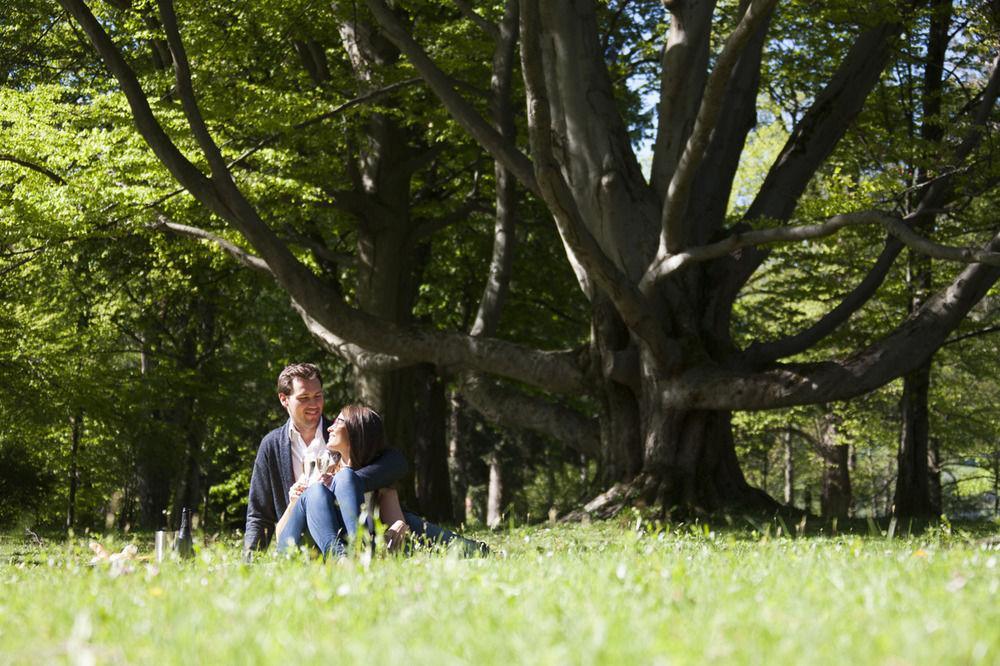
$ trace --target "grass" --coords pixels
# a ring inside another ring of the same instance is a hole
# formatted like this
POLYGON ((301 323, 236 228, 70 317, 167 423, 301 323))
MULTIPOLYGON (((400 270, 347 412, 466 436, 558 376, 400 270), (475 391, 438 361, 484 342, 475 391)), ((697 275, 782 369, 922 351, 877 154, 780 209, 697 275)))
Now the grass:
MULTIPOLYGON (((339 563, 268 557, 244 566, 235 542, 202 546, 195 560, 164 562, 158 569, 140 561, 133 572, 115 576, 107 565, 89 566, 90 553, 81 539, 38 547, 8 542, 0 550, 0 663, 85 663, 136 664, 361 662, 387 663, 590 664, 699 663, 712 658, 732 663, 1000 663, 1000 547, 947 527, 891 539, 881 533, 793 538, 773 536, 771 528, 713 531, 705 524, 641 530, 625 520, 591 525, 521 528, 486 537, 496 554, 488 559, 463 559, 452 553, 419 552, 407 558, 354 559, 339 563)), ((137 539, 141 555, 149 553, 150 543, 137 539)), ((104 542, 120 550, 124 541, 104 542)))

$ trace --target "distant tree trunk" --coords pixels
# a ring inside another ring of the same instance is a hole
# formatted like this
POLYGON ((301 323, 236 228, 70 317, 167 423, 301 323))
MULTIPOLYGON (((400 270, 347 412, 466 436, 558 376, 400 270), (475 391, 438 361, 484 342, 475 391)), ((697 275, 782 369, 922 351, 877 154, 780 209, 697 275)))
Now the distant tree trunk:
POLYGON ((821 511, 822 516, 830 518, 845 518, 850 515, 852 503, 852 493, 849 468, 850 460, 850 447, 846 444, 838 444, 836 432, 836 418, 829 413, 824 419, 822 427, 820 445, 823 453, 824 463, 822 480, 821 511))
POLYGON ((82 408, 78 408, 76 412, 71 418, 71 444, 69 478, 69 486, 66 523, 67 531, 75 526, 77 494, 79 479, 79 473, 78 458, 82 435, 84 414, 82 408))
POLYGON ((416 500, 420 513, 427 518, 436 521, 450 521, 454 519, 449 480, 447 433, 447 404, 444 384, 430 367, 421 367, 418 382, 419 398, 417 402, 420 406, 414 456, 416 500))
POLYGON ((452 510, 454 518, 462 522, 467 522, 472 518, 468 514, 466 508, 466 500, 468 492, 468 469, 467 452, 463 446, 460 420, 461 400, 457 392, 449 389, 448 438, 448 467, 450 483, 450 496, 452 500, 452 510))
POLYGON ((902 419, 898 461, 898 469, 893 511, 894 515, 902 517, 927 517, 935 515, 931 498, 929 459, 929 419, 927 402, 930 380, 930 367, 926 366, 904 378, 904 388, 901 403, 902 419))
POLYGON ((929 484, 931 508, 935 516, 940 516, 942 512, 942 500, 940 439, 937 437, 931 437, 930 441, 928 465, 929 471, 929 484))
POLYGON ((496 529, 500 524, 502 516, 503 486, 502 469, 499 452, 495 450, 489 455, 489 480, 487 500, 487 514, 486 518, 487 526, 492 529, 496 529))
POLYGON ((835 445, 830 452, 830 458, 824 461, 822 496, 821 501, 821 512, 824 517, 847 517, 851 514, 852 494, 850 478, 848 468, 849 462, 849 445, 835 445))
MULTIPOLYGON (((923 366, 904 376, 904 387, 901 405, 902 420, 898 462, 898 474, 894 502, 894 514, 903 517, 930 517, 940 514, 940 503, 933 500, 932 475, 929 463, 931 456, 929 444, 929 415, 928 402, 932 362, 930 358, 923 366)), ((952 0, 930 0, 931 16, 921 98, 922 107, 920 137, 932 145, 940 144, 944 136, 941 120, 944 66, 950 35, 952 0)), ((910 313, 915 312, 932 293, 933 268, 930 258, 910 251, 907 284, 910 291, 910 313)), ((920 228, 920 233, 930 235, 934 227, 935 217, 933 213, 919 216, 914 226, 920 228)), ((932 176, 921 166, 915 169, 915 181, 924 188, 932 176)))
POLYGON ((790 507, 794 507, 794 460, 792 444, 792 434, 790 430, 786 430, 783 435, 782 439, 784 454, 784 487, 783 498, 786 505, 790 507))

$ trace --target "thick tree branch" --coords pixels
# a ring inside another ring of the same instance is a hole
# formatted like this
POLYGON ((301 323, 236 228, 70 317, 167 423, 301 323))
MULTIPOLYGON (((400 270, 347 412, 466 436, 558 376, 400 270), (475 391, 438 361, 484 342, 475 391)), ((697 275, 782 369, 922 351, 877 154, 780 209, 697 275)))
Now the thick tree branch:
MULTIPOLYGON (((736 409, 747 410, 766 409, 849 399, 873 390, 924 365, 940 347, 973 306, 981 300, 1000 276, 1000 261, 993 265, 978 262, 966 268, 946 287, 927 299, 923 305, 893 331, 867 348, 843 360, 814 363, 788 364, 757 373, 719 367, 702 367, 691 371, 674 381, 667 382, 661 397, 668 406, 727 410, 736 409)), ((1000 235, 991 241, 985 252, 998 255, 1000 239, 1000 235)))
POLYGON ((454 119, 464 128, 496 159, 502 162, 518 179, 525 188, 535 194, 540 194, 530 159, 517 149, 513 141, 506 139, 483 118, 455 89, 451 80, 431 59, 413 38, 383 0, 367 0, 366 4, 372 12, 390 40, 405 54, 420 74, 426 83, 442 102, 454 119))
POLYGON ((800 226, 784 227, 736 233, 722 240, 707 245, 692 247, 680 252, 666 255, 656 264, 640 284, 640 290, 650 289, 653 280, 658 280, 694 262, 701 262, 725 256, 745 247, 802 241, 830 236, 847 226, 882 223, 890 217, 875 210, 837 215, 819 224, 800 226))
POLYGON ((548 436, 587 456, 596 456, 600 449, 599 425, 595 419, 589 418, 565 406, 548 402, 537 396, 530 396, 494 382, 489 382, 480 377, 467 377, 459 387, 460 392, 477 411, 490 420, 506 427, 531 430, 548 436))
POLYGON ((605 254, 586 226, 554 154, 551 132, 552 123, 549 111, 545 76, 541 69, 542 62, 539 9, 537 2, 523 2, 521 13, 521 32, 522 68, 527 92, 529 136, 541 195, 552 213, 563 241, 573 261, 583 268, 586 278, 593 280, 615 305, 627 325, 648 344, 663 364, 670 364, 676 355, 671 351, 660 326, 651 313, 652 309, 638 290, 605 254))
POLYGON ((705 82, 710 51, 710 41, 715 0, 708 0, 694 3, 686 2, 671 3, 668 7, 671 13, 670 32, 661 60, 661 82, 656 135, 650 180, 650 184, 660 202, 664 201, 678 161, 689 137, 699 108, 705 82))
MULTIPOLYGON (((301 130, 322 122, 338 115, 344 111, 358 105, 374 100, 403 88, 419 83, 423 79, 415 78, 410 78, 368 92, 346 101, 325 112, 295 124, 287 129, 273 133, 259 140, 253 145, 235 158, 227 162, 226 166, 230 169, 235 166, 245 164, 247 159, 291 131, 301 130)), ((149 204, 150 208, 155 208, 170 199, 184 192, 186 188, 179 188, 164 195, 149 204)), ((346 192, 345 195, 354 193, 346 192)))
MULTIPOLYGON (((516 193, 512 175, 498 159, 495 164, 496 195, 495 204, 494 245, 486 283, 470 334, 476 336, 494 336, 499 326, 500 317, 508 289, 513 258, 516 193)), ((513 140, 516 132, 511 94, 516 44, 519 26, 519 0, 506 0, 504 17, 496 32, 491 81, 491 109, 493 124, 505 139, 513 140)))
MULTIPOLYGON (((657 268, 659 276, 666 276, 691 264, 721 257, 745 247, 803 241, 831 236, 845 227, 866 224, 880 224, 891 234, 915 251, 933 258, 961 263, 984 263, 999 266, 1000 254, 974 247, 956 247, 935 243, 919 235, 907 223, 918 218, 918 212, 901 219, 878 211, 864 211, 838 215, 816 225, 783 227, 737 233, 715 243, 691 248, 673 255, 668 255, 657 268)), ((648 286, 641 282, 640 289, 648 286)))
POLYGON ((689 201, 691 186, 721 112, 727 85, 744 47, 751 37, 760 21, 765 20, 778 0, 752 0, 739 23, 727 40, 707 81, 693 129, 672 177, 662 209, 662 231, 659 255, 676 252, 686 244, 683 221, 684 213, 689 201))
POLYGON ((759 24, 745 47, 727 85, 723 107, 725 111, 718 119, 691 190, 690 201, 685 212, 686 224, 686 244, 706 244, 725 224, 728 205, 734 181, 744 150, 748 134, 757 125, 757 102, 759 97, 763 54, 774 9, 759 24))
POLYGON ((865 101, 877 82, 890 57, 892 42, 900 35, 902 24, 893 22, 880 24, 862 33, 851 47, 836 72, 793 130, 791 135, 769 171, 754 201, 745 215, 747 220, 763 217, 785 221, 790 217, 802 193, 818 168, 824 162, 861 110, 865 101))
POLYGON ((180 35, 172 0, 157 0, 161 19, 173 61, 175 73, 176 90, 189 125, 195 138, 207 160, 214 180, 221 185, 224 180, 232 180, 230 171, 202 116, 192 85, 190 67, 185 49, 180 35))
POLYGON ((800 332, 774 341, 750 345, 741 357, 749 366, 756 367, 769 364, 778 359, 801 353, 834 332, 868 301, 878 290, 903 248, 903 244, 893 237, 888 237, 879 257, 864 279, 831 310, 810 326, 800 332))
MULTIPOLYGON (((800 353, 831 333, 869 300, 877 291, 903 246, 894 239, 890 239, 876 263, 861 283, 845 297, 843 301, 809 328, 781 340, 749 347, 742 358, 752 366, 767 364, 777 359, 800 353)), ((955 164, 962 164, 981 139, 983 128, 1000 91, 1000 79, 995 58, 989 80, 981 96, 981 102, 975 111, 972 126, 956 149, 953 158, 955 164)), ((943 205, 952 196, 955 175, 966 169, 955 167, 921 185, 925 189, 910 221, 918 223, 938 212, 937 207, 943 205)), ((943 259, 965 262, 983 250, 972 248, 949 248, 929 243, 915 234, 909 227, 892 226, 911 241, 907 244, 912 250, 943 259)))
POLYGON ((155 154, 182 186, 198 199, 208 204, 210 209, 222 216, 228 212, 208 178, 187 160, 165 132, 155 117, 135 74, 95 17, 82 0, 59 0, 60 4, 76 21, 93 44, 96 51, 116 78, 129 103, 136 126, 155 154))

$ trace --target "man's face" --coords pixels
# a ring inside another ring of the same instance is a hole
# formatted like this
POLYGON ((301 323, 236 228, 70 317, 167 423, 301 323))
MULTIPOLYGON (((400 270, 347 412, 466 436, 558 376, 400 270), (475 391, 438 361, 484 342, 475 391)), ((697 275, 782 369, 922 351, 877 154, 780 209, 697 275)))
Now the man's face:
POLYGON ((316 429, 319 425, 324 404, 323 390, 320 382, 316 379, 303 380, 302 378, 297 377, 293 379, 291 394, 287 395, 279 393, 279 399, 288 412, 295 427, 301 434, 306 434, 316 429))

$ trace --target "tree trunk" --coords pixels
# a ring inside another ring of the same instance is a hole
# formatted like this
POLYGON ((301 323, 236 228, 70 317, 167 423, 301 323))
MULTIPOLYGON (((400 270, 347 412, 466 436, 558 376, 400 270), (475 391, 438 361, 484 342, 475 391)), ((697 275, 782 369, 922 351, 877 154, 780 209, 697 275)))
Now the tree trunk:
POLYGON ((897 480, 893 505, 893 514, 899 517, 930 517, 936 515, 931 502, 928 439, 929 423, 927 401, 930 379, 929 367, 924 367, 904 378, 904 387, 901 405, 901 435, 898 456, 897 480))
POLYGON ((794 507, 794 460, 792 444, 792 434, 790 430, 786 430, 782 438, 784 458, 784 488, 783 495, 784 503, 790 507, 794 507))
POLYGON ((502 517, 503 487, 502 468, 498 451, 493 451, 489 457, 489 480, 487 500, 487 513, 486 518, 487 526, 491 529, 496 529, 500 525, 502 517))
POLYGON ((79 481, 79 471, 78 460, 83 428, 83 420, 84 416, 82 408, 78 408, 76 412, 71 418, 71 443, 69 477, 69 486, 66 523, 67 531, 75 526, 77 490, 79 481))
POLYGON ((699 410, 663 410, 648 410, 644 416, 645 445, 641 492, 667 509, 710 511, 735 507, 763 510, 778 508, 778 504, 764 492, 749 485, 743 474, 736 455, 732 433, 730 412, 699 410))
POLYGON ((418 422, 414 453, 415 489, 418 510, 423 516, 434 521, 452 521, 454 517, 449 482, 448 449, 446 441, 447 407, 444 384, 429 367, 421 367, 418 379, 419 403, 418 422))
POLYGON ((818 444, 823 460, 821 503, 821 516, 828 518, 846 518, 851 514, 852 502, 852 491, 850 479, 850 447, 846 444, 839 444, 836 429, 838 417, 829 411, 823 418, 820 427, 820 440, 818 444))
POLYGON ((821 515, 826 518, 845 518, 851 516, 852 498, 852 492, 849 469, 849 462, 850 446, 845 444, 839 444, 828 449, 828 457, 824 459, 821 502, 821 515))
POLYGON ((601 420, 601 442, 598 478, 607 486, 634 478, 642 468, 642 449, 640 433, 639 406, 632 389, 614 380, 616 374, 634 373, 635 369, 628 366, 639 363, 635 345, 631 343, 629 332, 612 305, 606 299, 598 298, 592 310, 591 353, 595 387, 600 387, 596 392, 600 399, 601 420))
POLYGON ((471 518, 466 509, 468 490, 468 455, 462 439, 460 413, 462 406, 461 400, 457 392, 449 389, 448 436, 448 466, 450 485, 450 496, 452 500, 452 514, 454 518, 462 522, 468 522, 471 518))
POLYGON ((928 465, 929 471, 929 481, 930 503, 935 516, 940 516, 942 513, 942 500, 940 440, 936 437, 931 437, 930 441, 928 465))

